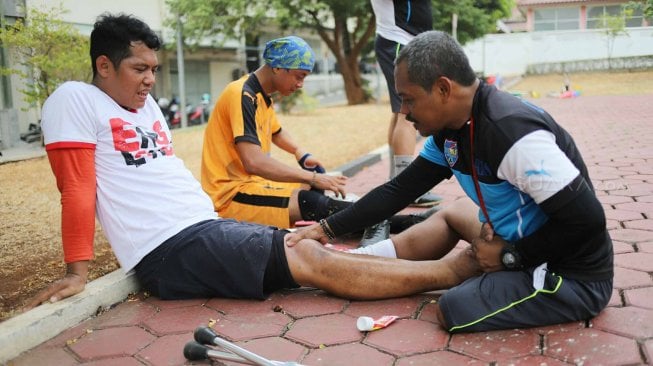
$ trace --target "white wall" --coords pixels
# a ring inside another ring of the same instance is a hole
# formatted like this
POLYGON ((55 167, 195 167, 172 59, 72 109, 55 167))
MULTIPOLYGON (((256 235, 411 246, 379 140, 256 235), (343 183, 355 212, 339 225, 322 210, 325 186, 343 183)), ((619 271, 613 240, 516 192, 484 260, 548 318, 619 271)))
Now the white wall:
MULTIPOLYGON (((491 34, 469 43, 463 47, 475 71, 482 72, 487 75, 494 74, 499 74, 507 76, 524 74, 529 66, 538 64, 568 62, 584 60, 608 59, 607 44, 607 36, 600 30, 581 30, 579 31, 559 31, 501 34, 491 34)), ((643 28, 627 28, 628 35, 619 36, 615 40, 612 58, 643 56, 653 56, 653 26, 643 28)))
POLYGON ((211 97, 211 107, 215 103, 222 92, 225 86, 232 81, 232 70, 236 68, 241 67, 242 69, 242 62, 211 62, 210 65, 211 89, 210 91, 211 97))

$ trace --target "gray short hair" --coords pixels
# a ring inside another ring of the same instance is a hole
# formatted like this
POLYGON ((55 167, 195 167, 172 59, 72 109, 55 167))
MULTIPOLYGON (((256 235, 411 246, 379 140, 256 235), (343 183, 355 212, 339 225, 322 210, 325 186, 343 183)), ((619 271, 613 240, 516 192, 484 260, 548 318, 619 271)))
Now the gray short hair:
POLYGON ((464 86, 471 86, 477 78, 470 64, 468 59, 459 43, 446 33, 439 31, 428 31, 418 35, 405 46, 401 50, 395 61, 395 66, 404 61, 407 61, 408 80, 420 86, 430 93, 433 84, 439 77, 444 76, 464 86))

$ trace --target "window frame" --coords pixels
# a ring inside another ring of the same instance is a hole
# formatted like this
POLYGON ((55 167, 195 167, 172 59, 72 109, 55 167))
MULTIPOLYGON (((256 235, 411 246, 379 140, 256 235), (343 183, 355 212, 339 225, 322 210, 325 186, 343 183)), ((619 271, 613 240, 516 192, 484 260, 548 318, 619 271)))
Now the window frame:
POLYGON ((538 9, 534 9, 533 16, 533 31, 546 31, 569 30, 580 30, 580 7, 575 7, 569 6, 567 7, 549 7, 538 9), (553 12, 553 17, 538 19, 538 15, 540 16, 544 13, 549 13, 553 12), (574 16, 565 16, 564 12, 568 12, 572 11, 574 16), (568 26, 561 26, 566 24, 568 26))
POLYGON ((619 11, 615 14, 620 14, 624 17, 625 27, 628 28, 635 28, 644 27, 647 20, 644 16, 642 9, 634 9, 632 14, 627 17, 624 11, 626 8, 624 4, 607 4, 602 5, 592 5, 587 7, 586 14, 587 14, 586 21, 586 29, 604 29, 605 27, 600 24, 603 16, 610 15, 615 15, 607 11, 610 8, 619 8, 619 11), (590 17, 592 10, 598 9, 602 8, 601 15, 590 17), (632 25, 636 22, 639 25, 632 25))

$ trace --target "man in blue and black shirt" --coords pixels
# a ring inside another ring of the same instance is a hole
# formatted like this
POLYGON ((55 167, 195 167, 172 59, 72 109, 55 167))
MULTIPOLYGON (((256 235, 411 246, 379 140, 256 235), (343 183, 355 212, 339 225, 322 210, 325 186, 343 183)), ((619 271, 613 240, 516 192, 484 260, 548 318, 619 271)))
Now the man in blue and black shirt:
POLYGON ((402 49, 396 61, 395 78, 397 91, 402 98, 401 110, 427 140, 418 158, 399 176, 369 193, 348 209, 326 219, 323 225, 310 227, 288 241, 291 246, 301 238, 323 239, 323 227, 328 228, 333 237, 374 222, 402 208, 409 202, 441 181, 455 176, 469 198, 456 201, 424 222, 389 239, 356 251, 360 253, 422 261, 442 258, 438 280, 453 287, 438 300, 437 314, 441 324, 450 332, 480 331, 538 326, 582 320, 595 316, 606 306, 612 293, 613 263, 612 243, 606 228, 605 214, 596 196, 582 157, 571 136, 544 110, 484 83, 476 77, 460 45, 445 32, 429 31, 419 35, 402 49), (456 245, 460 239, 471 243, 468 249, 444 258, 456 245))

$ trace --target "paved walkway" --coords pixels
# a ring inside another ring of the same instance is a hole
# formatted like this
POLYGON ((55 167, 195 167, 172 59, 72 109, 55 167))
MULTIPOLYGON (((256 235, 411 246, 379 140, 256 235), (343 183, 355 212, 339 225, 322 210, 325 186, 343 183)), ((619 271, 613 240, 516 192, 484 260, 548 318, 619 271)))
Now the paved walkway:
MULTIPOLYGON (((98 316, 79 324, 11 361, 9 365, 179 365, 186 364, 181 351, 197 326, 211 324, 220 336, 271 359, 298 362, 308 365, 454 365, 462 364, 523 365, 631 365, 653 363, 653 147, 653 97, 649 95, 632 97, 583 97, 571 100, 540 99, 533 101, 548 110, 575 138, 588 164, 593 181, 605 209, 611 234, 615 244, 615 289, 609 305, 599 316, 588 321, 539 328, 470 334, 450 335, 439 328, 433 312, 438 292, 390 300, 365 302, 343 300, 312 289, 276 293, 264 301, 227 300, 218 298, 183 301, 163 301, 138 294, 98 316), (355 325, 357 317, 362 316, 396 315, 401 318, 387 328, 369 333, 358 332, 355 325)), ((386 179, 387 159, 356 174, 349 182, 350 191, 360 195, 386 179)), ((462 194, 455 183, 449 181, 435 190, 451 201, 462 194)))

